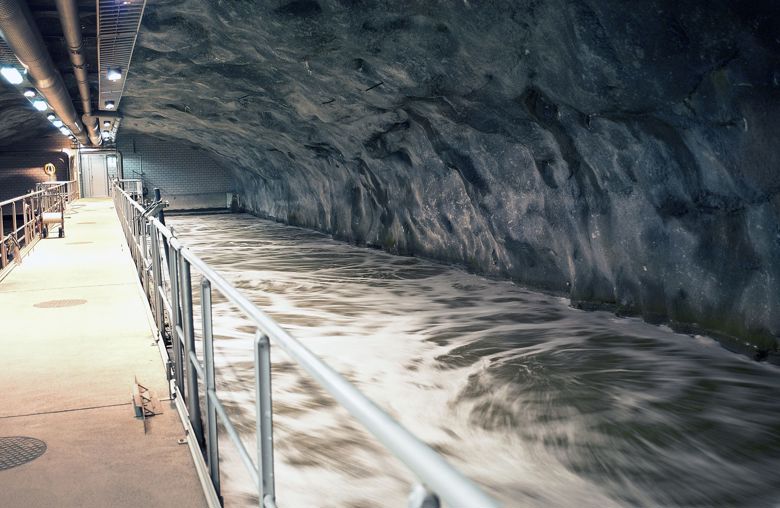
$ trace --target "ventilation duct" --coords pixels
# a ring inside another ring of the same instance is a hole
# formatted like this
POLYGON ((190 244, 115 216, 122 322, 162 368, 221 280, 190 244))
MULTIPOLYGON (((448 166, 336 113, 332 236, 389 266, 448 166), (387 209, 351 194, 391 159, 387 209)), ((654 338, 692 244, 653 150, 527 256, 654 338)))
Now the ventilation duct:
POLYGON ((18 0, 0 0, 0 34, 20 62, 27 70, 29 80, 47 101, 57 115, 83 145, 87 145, 89 141, 83 126, 78 117, 62 77, 56 69, 48 52, 39 31, 25 2, 18 0))
POLYGON ((88 132, 90 140, 94 146, 100 146, 102 142, 98 119, 92 116, 91 97, 85 59, 83 52, 83 42, 77 5, 76 0, 55 0, 68 50, 69 56, 77 83, 82 104, 83 113, 82 120, 88 132))

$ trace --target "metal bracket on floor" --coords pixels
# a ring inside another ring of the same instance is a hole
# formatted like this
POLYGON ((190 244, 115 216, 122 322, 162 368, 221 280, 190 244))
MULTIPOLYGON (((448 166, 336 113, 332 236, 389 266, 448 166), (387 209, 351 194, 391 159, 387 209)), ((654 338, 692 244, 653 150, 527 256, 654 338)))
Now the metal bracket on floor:
POLYGON ((154 416, 161 413, 159 401, 155 393, 139 383, 135 377, 132 392, 132 399, 136 419, 142 417, 145 435, 147 432, 147 418, 154 416))

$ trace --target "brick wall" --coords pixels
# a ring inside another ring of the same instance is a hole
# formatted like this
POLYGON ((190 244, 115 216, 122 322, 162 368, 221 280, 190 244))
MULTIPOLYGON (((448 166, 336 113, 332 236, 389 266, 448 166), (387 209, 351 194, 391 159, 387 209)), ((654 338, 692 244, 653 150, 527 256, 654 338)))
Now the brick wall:
POLYGON ((150 194, 156 186, 160 188, 165 200, 169 200, 172 209, 227 207, 227 194, 235 191, 235 183, 232 173, 215 162, 206 152, 187 145, 169 142, 146 136, 120 135, 117 147, 122 154, 124 178, 140 178, 150 194))

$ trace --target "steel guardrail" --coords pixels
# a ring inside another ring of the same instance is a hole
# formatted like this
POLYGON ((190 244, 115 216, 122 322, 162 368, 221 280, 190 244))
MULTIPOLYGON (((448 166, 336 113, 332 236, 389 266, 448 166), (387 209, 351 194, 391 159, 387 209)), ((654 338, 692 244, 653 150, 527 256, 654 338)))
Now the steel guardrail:
POLYGON ((61 213, 64 221, 64 211, 68 203, 78 198, 77 180, 36 183, 35 191, 0 202, 0 271, 10 264, 9 254, 16 261, 20 261, 25 252, 43 235, 44 225, 41 220, 42 214, 54 211, 61 213), (11 218, 11 230, 6 233, 4 219, 9 211, 11 218), (18 218, 20 206, 22 214, 22 225, 18 225, 18 218), (5 209, 10 206, 10 210, 5 209))
POLYGON ((451 465, 439 454, 412 434, 284 329, 179 240, 171 229, 156 219, 145 215, 145 209, 115 182, 114 203, 141 281, 151 306, 161 339, 168 329, 172 350, 171 393, 184 401, 176 406, 184 409, 201 451, 215 492, 220 494, 218 423, 222 423, 241 460, 257 487, 259 506, 269 508, 276 507, 273 459, 273 410, 271 398, 271 373, 270 350, 272 344, 277 345, 338 402, 417 477, 419 484, 413 486, 408 506, 414 508, 440 506, 440 498, 451 508, 496 508, 500 505, 451 465), (257 449, 254 458, 244 446, 216 391, 211 296, 214 288, 256 325, 254 341, 256 432, 257 449), (195 331, 193 325, 192 280, 191 270, 193 266, 200 274, 203 363, 197 357, 195 331), (198 385, 199 378, 205 383, 206 396, 201 400, 198 385), (201 401, 205 407, 205 429, 201 409, 201 401))

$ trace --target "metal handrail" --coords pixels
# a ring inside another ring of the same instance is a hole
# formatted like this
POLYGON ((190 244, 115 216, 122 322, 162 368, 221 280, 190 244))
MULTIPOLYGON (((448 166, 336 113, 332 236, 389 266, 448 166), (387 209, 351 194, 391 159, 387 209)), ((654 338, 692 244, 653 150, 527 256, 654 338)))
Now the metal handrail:
POLYGON ((409 507, 439 506, 439 497, 453 508, 492 508, 500 505, 453 467, 440 455, 413 435, 297 340, 180 241, 172 230, 156 219, 144 215, 145 208, 115 183, 115 206, 162 338, 168 321, 172 348, 172 395, 186 404, 176 404, 184 412, 200 446, 198 452, 202 460, 208 464, 208 473, 217 496, 220 491, 218 420, 222 423, 257 488, 260 507, 276 507, 274 486, 270 348, 272 343, 282 349, 413 473, 422 484, 413 487, 409 507), (257 426, 257 452, 254 460, 243 444, 216 392, 214 360, 211 297, 213 288, 217 290, 255 324, 255 371, 257 426), (201 297, 203 364, 196 357, 193 321, 191 270, 193 266, 201 275, 201 297), (206 390, 204 403, 206 414, 204 430, 198 386, 198 378, 204 381, 206 390), (167 267, 169 287, 164 285, 164 272, 167 267), (171 255, 165 260, 166 244, 171 255))
POLYGON ((67 181, 61 180, 63 181, 54 181, 40 182, 36 184, 36 191, 42 190, 46 190, 54 188, 63 190, 59 188, 64 185, 64 193, 68 202, 73 201, 79 197, 78 180, 73 180, 67 181))
POLYGON ((42 214, 57 211, 64 214, 65 206, 70 202, 78 198, 78 191, 75 179, 70 181, 48 182, 36 184, 37 191, 32 191, 24 195, 11 198, 0 202, 0 270, 9 265, 9 243, 13 244, 20 252, 14 255, 16 261, 21 260, 15 256, 23 254, 22 249, 32 246, 42 235, 44 227, 41 220, 42 214), (11 230, 6 234, 3 220, 6 213, 4 208, 10 205, 11 225, 11 230), (19 204, 21 204, 22 218, 22 226, 18 225, 17 220, 19 204))
POLYGON ((116 179, 121 189, 132 194, 130 194, 132 199, 134 193, 137 198, 143 198, 143 183, 141 179, 116 179), (128 187, 136 187, 133 189, 128 187))

